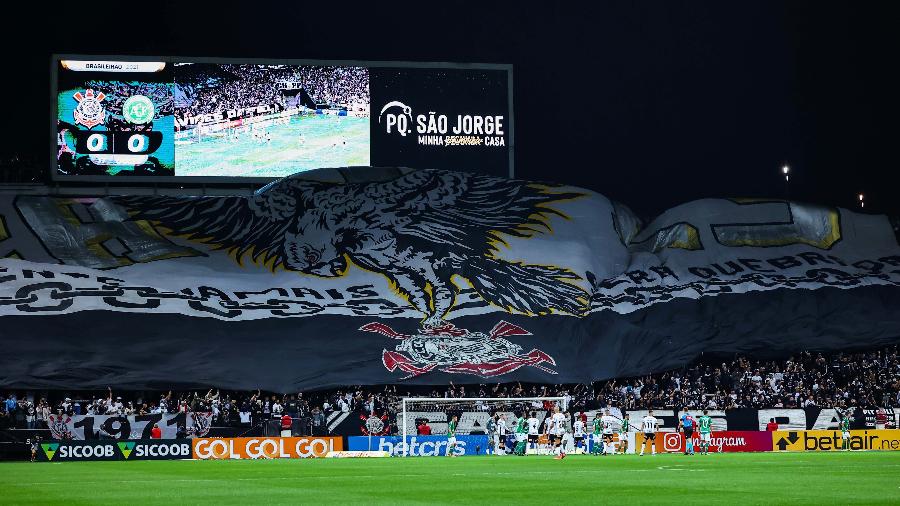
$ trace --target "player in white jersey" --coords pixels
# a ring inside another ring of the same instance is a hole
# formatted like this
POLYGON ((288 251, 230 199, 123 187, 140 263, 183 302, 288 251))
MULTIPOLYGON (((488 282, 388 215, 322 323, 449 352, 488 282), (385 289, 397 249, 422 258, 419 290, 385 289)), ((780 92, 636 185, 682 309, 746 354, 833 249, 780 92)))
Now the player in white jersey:
POLYGON ((537 451, 538 442, 539 438, 539 430, 540 422, 537 418, 535 412, 531 412, 531 416, 526 420, 528 425, 528 443, 529 447, 533 447, 537 451))
MULTIPOLYGON (((554 447, 556 438, 555 433, 552 414, 547 414, 544 420, 544 435, 546 436, 549 446, 554 447)), ((549 448, 545 448, 548 450, 549 454, 549 448)))
POLYGON ((657 418, 653 416, 653 411, 649 410, 648 414, 642 419, 642 427, 641 429, 644 435, 644 440, 641 445, 640 455, 644 454, 645 447, 648 442, 650 443, 652 454, 656 454, 655 444, 656 434, 659 422, 657 418))
POLYGON ((609 409, 605 409, 605 414, 601 417, 602 429, 602 435, 604 443, 603 450, 603 454, 615 454, 614 439, 614 426, 616 418, 610 415, 609 409))
POLYGON ((566 432, 566 415, 560 412, 558 407, 554 408, 553 421, 553 429, 555 436, 555 446, 554 450, 557 458, 560 459, 565 458, 566 455, 562 448, 563 438, 566 432))
POLYGON ((575 422, 573 423, 574 443, 576 450, 576 454, 579 448, 583 449, 585 434, 585 423, 577 416, 575 422))
POLYGON ((495 446, 497 455, 505 455, 506 451, 505 442, 507 434, 507 424, 504 414, 497 413, 498 418, 496 422, 496 437, 495 446))

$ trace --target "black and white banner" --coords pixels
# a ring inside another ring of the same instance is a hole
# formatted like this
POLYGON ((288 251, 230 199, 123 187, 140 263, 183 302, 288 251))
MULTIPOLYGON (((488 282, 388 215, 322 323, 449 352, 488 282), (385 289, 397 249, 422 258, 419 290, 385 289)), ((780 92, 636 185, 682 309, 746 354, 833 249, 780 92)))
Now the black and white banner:
MULTIPOLYGON (((776 408, 766 409, 744 408, 726 410, 708 409, 707 414, 711 419, 711 426, 713 431, 765 431, 771 420, 778 425, 778 430, 838 430, 840 426, 840 416, 837 410, 830 408, 809 407, 805 408, 776 408)), ((453 416, 457 417, 457 434, 488 434, 489 420, 497 414, 503 416, 507 427, 513 427, 517 418, 516 413, 507 405, 501 410, 461 411, 448 407, 438 410, 424 411, 408 410, 406 417, 406 434, 416 434, 418 425, 426 421, 433 435, 447 434, 448 424, 453 416)), ((677 432, 679 419, 683 412, 679 409, 656 408, 652 411, 659 424, 657 429, 661 432, 677 432)), ((648 410, 622 410, 618 408, 609 408, 615 430, 619 432, 625 413, 629 418, 632 431, 639 430, 642 418, 649 414, 648 410)), ((870 423, 868 410, 852 409, 844 414, 851 416, 851 428, 856 429, 874 428, 874 418, 870 423)), ((587 409, 583 410, 571 410, 568 414, 569 424, 567 428, 571 431, 573 422, 584 414, 585 427, 589 427, 597 415, 604 416, 606 409, 587 409)), ((535 409, 526 404, 514 408, 534 415, 540 427, 544 427, 544 420, 552 413, 543 409, 535 409)), ((889 410, 889 428, 893 428, 894 420, 893 410, 889 410)), ((704 410, 689 410, 696 420, 704 410)), ((397 425, 402 433, 403 418, 398 415, 397 425)), ((349 432, 345 435, 355 435, 359 432, 349 432)))
POLYGON ((624 206, 586 189, 443 171, 321 169, 276 181, 250 198, 135 196, 94 198, 0 197, 0 342, 7 351, 0 360, 0 387, 103 388, 113 379, 119 387, 143 388, 160 382, 287 391, 349 384, 478 382, 490 381, 577 382, 654 372, 680 366, 705 353, 753 352, 763 358, 805 349, 829 350, 894 342, 900 334, 900 247, 887 218, 820 206, 773 200, 705 199, 677 206, 645 226, 624 206))
POLYGON ((186 435, 200 437, 208 434, 212 419, 212 414, 207 412, 187 412, 189 413, 137 415, 124 416, 114 415, 51 415, 47 423, 53 439, 59 440, 134 439, 150 439, 153 427, 158 426, 161 432, 161 439, 175 439, 179 427, 185 427, 186 435))

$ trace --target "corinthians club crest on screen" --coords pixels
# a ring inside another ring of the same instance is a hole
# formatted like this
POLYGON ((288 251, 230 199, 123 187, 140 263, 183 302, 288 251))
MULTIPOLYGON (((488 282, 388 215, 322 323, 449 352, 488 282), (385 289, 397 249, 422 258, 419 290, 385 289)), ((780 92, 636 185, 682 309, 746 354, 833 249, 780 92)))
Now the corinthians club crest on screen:
POLYGON ((519 335, 532 335, 527 330, 505 321, 500 321, 487 333, 458 328, 450 322, 438 327, 425 327, 416 335, 398 333, 386 324, 374 322, 362 326, 359 330, 381 334, 401 341, 393 351, 383 350, 382 362, 389 371, 399 370, 408 373, 404 379, 421 375, 436 370, 448 373, 460 373, 488 377, 498 376, 515 371, 524 366, 532 366, 550 374, 558 374, 542 364, 556 365, 555 360, 538 348, 522 355, 522 347, 504 338, 519 335))
POLYGON ((105 109, 101 102, 106 98, 105 94, 101 92, 95 93, 93 89, 87 89, 84 93, 76 92, 72 97, 79 103, 73 113, 75 123, 83 125, 89 129, 105 122, 106 113, 105 109))

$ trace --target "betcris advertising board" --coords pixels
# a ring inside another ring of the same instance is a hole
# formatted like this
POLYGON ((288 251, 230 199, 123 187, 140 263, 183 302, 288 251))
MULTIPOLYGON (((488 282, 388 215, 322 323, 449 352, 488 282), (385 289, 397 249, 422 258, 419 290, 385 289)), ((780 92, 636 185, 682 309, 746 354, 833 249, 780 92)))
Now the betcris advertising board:
MULTIPOLYGON (((448 445, 447 436, 407 436, 405 445, 402 436, 349 436, 348 441, 349 451, 386 451, 392 456, 403 456, 404 448, 408 447, 408 456, 446 456, 448 445)), ((487 435, 461 435, 456 437, 456 444, 453 451, 456 456, 471 455, 486 455, 489 447, 487 435)))

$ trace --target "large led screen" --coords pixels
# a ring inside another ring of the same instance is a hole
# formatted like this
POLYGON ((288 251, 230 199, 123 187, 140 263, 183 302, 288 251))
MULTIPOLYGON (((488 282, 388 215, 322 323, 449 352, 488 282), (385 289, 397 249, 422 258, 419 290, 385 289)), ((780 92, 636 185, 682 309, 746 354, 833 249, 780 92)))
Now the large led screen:
POLYGON ((124 58, 55 57, 54 64, 55 176, 59 180, 137 180, 152 181, 196 179, 271 179, 321 167, 386 166, 449 169, 507 176, 512 175, 511 68, 503 65, 413 64, 361 62, 208 61, 164 58, 135 61, 124 58))

